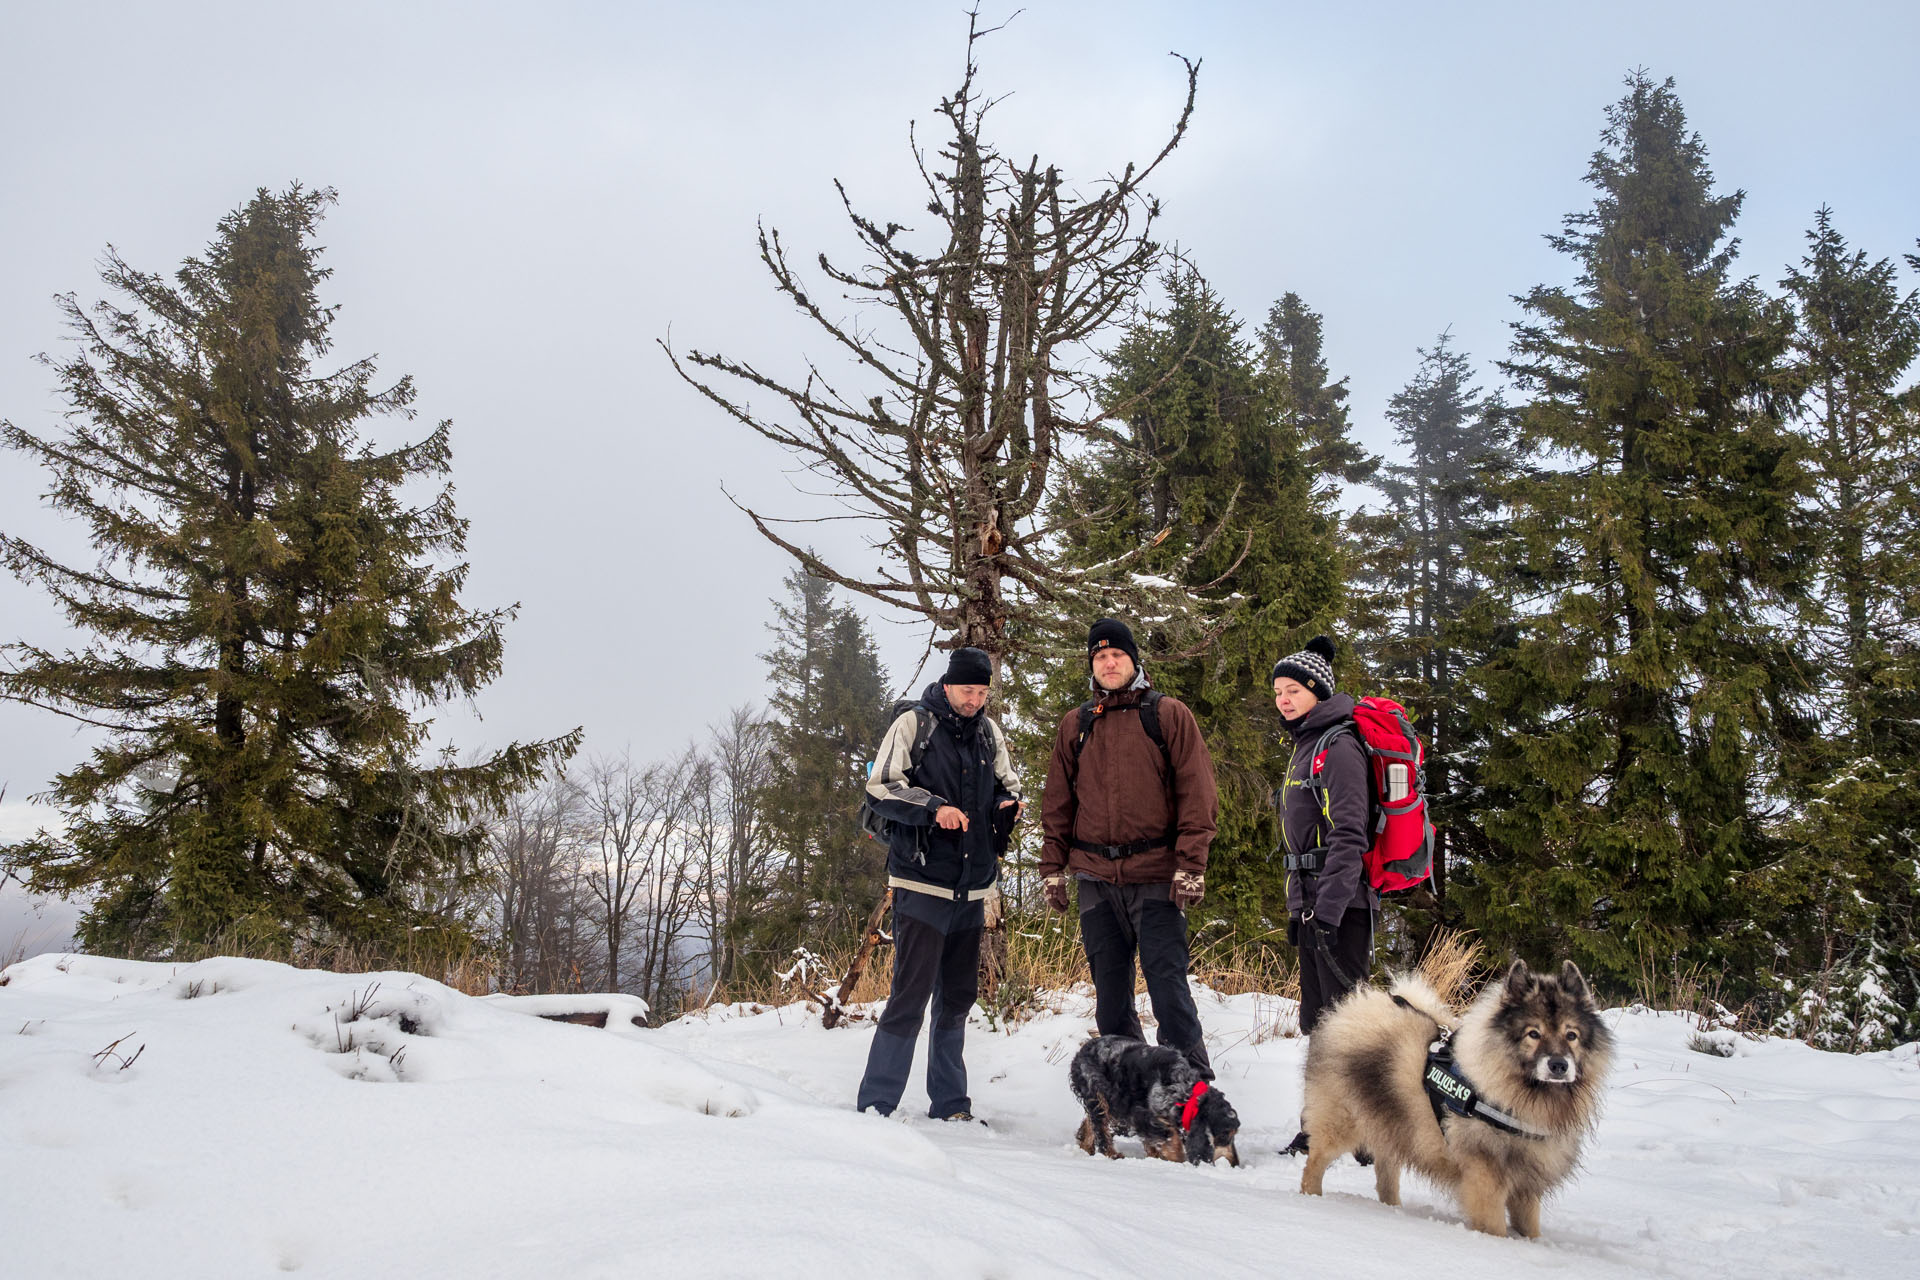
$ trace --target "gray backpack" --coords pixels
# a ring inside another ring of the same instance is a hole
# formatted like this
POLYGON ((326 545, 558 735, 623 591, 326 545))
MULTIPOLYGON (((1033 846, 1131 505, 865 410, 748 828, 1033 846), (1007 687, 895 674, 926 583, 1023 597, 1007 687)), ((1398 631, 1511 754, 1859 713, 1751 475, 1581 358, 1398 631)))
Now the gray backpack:
MULTIPOLYGON (((916 699, 902 699, 893 703, 888 723, 890 728, 902 715, 912 712, 916 717, 916 728, 909 755, 909 769, 917 768, 927 751, 936 722, 933 713, 929 711, 916 699)), ((889 845, 892 829, 895 823, 878 812, 874 798, 869 794, 864 794, 858 812, 857 819, 860 830, 868 838, 889 845)))

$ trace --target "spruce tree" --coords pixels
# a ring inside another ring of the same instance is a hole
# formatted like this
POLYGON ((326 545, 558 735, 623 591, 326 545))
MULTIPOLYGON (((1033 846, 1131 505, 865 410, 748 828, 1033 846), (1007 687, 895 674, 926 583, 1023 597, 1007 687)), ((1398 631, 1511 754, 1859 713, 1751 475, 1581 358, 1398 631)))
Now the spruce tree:
MULTIPOLYGON (((1275 659, 1332 620, 1341 588, 1331 515, 1316 504, 1302 434, 1287 412, 1287 384, 1263 371, 1235 318, 1198 273, 1187 267, 1164 277, 1165 307, 1139 317, 1108 357, 1104 399, 1123 408, 1124 443, 1091 454, 1076 471, 1070 498, 1055 510, 1080 564, 1098 562, 1165 529, 1149 567, 1180 575, 1180 584, 1207 602, 1215 621, 1207 644, 1195 648, 1148 617, 1133 619, 1154 684, 1190 705, 1207 739, 1221 791, 1220 825, 1210 858, 1205 918, 1225 918, 1242 937, 1263 933, 1284 915, 1284 874, 1271 855, 1277 841, 1269 798, 1287 756, 1273 709, 1269 672, 1275 659)), ((1084 663, 1069 661, 1053 668, 1044 722, 1050 730, 1066 707, 1088 696, 1084 663)))
MULTIPOLYGON (((1323 317, 1309 308, 1297 294, 1289 292, 1271 306, 1258 336, 1262 369, 1280 405, 1284 423, 1298 439, 1312 482, 1311 499, 1315 510, 1324 517, 1339 552, 1338 576, 1344 581, 1354 581, 1366 554, 1363 538, 1353 526, 1344 501, 1348 487, 1369 482, 1382 461, 1369 453, 1353 438, 1346 378, 1332 379, 1323 354, 1323 317)), ((1365 592, 1350 592, 1344 597, 1339 614, 1322 628, 1346 636, 1362 636, 1382 624, 1370 607, 1375 603, 1365 592)))
POLYGON ((798 944, 836 944, 856 934, 885 887, 885 849, 859 831, 857 811, 890 704, 885 673, 866 622, 851 606, 836 601, 833 583, 796 566, 785 580, 786 599, 775 601, 774 644, 763 656, 772 690, 770 778, 762 797, 762 811, 779 852, 780 872, 750 923, 750 964, 781 960, 798 944))
POLYGON ((1800 573, 1797 446, 1781 421, 1791 383, 1783 367, 1792 325, 1786 307, 1729 275, 1737 243, 1727 238, 1743 196, 1715 194, 1705 150, 1672 87, 1636 73, 1613 108, 1586 177, 1597 193, 1592 210, 1569 216, 1552 242, 1580 271, 1575 288, 1537 287, 1526 298, 1507 373, 1530 398, 1519 425, 1533 469, 1508 489, 1513 534, 1484 564, 1503 585, 1507 627, 1500 650, 1474 673, 1495 738, 1484 765, 1490 851, 1456 885, 1488 940, 1540 962, 1567 953, 1601 982, 1620 987, 1646 960, 1755 960, 1767 947, 1755 926, 1747 876, 1772 855, 1766 821, 1773 763, 1800 727, 1791 702, 1801 677, 1777 622, 1800 573))
POLYGON ((1314 475, 1330 482, 1319 490, 1323 500, 1338 491, 1331 483, 1335 478, 1350 485, 1367 482, 1380 463, 1351 437, 1347 379, 1332 380, 1323 355, 1323 317, 1309 308, 1297 294, 1289 292, 1270 307, 1267 319, 1259 333, 1261 362, 1269 377, 1279 382, 1284 415, 1302 441, 1306 463, 1314 475))
POLYGON ((0 556, 16 575, 52 594, 87 641, 64 654, 23 642, 9 645, 0 694, 107 730, 89 759, 57 777, 49 793, 67 828, 5 849, 37 891, 94 895, 78 933, 89 948, 141 949, 171 941, 207 943, 238 927, 275 937, 309 928, 340 939, 392 941, 433 917, 430 903, 474 879, 484 816, 573 750, 578 734, 511 748, 471 763, 418 760, 429 722, 415 713, 435 700, 473 694, 499 673, 507 608, 473 613, 459 603, 466 522, 456 516, 449 485, 450 424, 442 422, 417 442, 382 450, 361 439, 362 424, 377 415, 410 415, 415 389, 406 377, 381 390, 370 360, 322 370, 334 313, 318 296, 326 270, 312 236, 334 193, 293 188, 278 196, 265 191, 223 220, 205 256, 187 260, 171 283, 108 252, 102 278, 122 303, 60 301, 78 351, 53 365, 69 407, 65 431, 42 436, 6 423, 4 442, 49 470, 51 504, 85 522, 101 555, 91 568, 66 565, 16 537, 0 537, 0 556), (419 502, 417 485, 442 481, 419 502))
POLYGON ((1899 291, 1893 262, 1852 251, 1823 207, 1807 237, 1810 250, 1784 281, 1798 318, 1793 357, 1806 392, 1797 424, 1806 441, 1817 558, 1799 645, 1816 685, 1821 731, 1796 758, 1788 855, 1762 882, 1787 952, 1777 968, 1797 988, 1789 1024, 1834 1047, 1857 1048, 1860 1026, 1877 1018, 1887 1044, 1920 1030, 1920 926, 1915 867, 1920 839, 1911 801, 1920 780, 1920 456, 1915 446, 1917 395, 1899 386, 1920 351, 1920 296, 1899 291), (1881 989, 1878 1002, 1860 997, 1863 984, 1881 989))
POLYGON ((1470 605, 1489 584, 1473 558, 1501 526, 1503 514, 1494 493, 1514 468, 1511 420, 1500 400, 1474 386, 1469 358, 1451 347, 1451 335, 1442 332, 1432 349, 1423 349, 1416 375, 1390 400, 1386 417, 1394 427, 1400 461, 1387 463, 1372 482, 1385 500, 1378 511, 1357 513, 1352 522, 1364 549, 1355 595, 1370 594, 1378 623, 1357 642, 1387 692, 1409 708, 1428 743, 1426 779, 1437 836, 1433 892, 1443 897, 1448 859, 1471 856, 1475 840, 1476 764, 1484 745, 1472 721, 1461 674, 1485 656, 1483 641, 1466 622, 1470 605))

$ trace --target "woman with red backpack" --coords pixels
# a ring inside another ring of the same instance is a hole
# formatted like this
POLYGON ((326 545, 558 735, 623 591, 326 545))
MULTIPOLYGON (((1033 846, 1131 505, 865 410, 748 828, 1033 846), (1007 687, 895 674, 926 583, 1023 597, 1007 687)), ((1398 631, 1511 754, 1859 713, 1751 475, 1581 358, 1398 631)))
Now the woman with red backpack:
MULTIPOLYGON (((1371 845, 1369 778, 1371 766, 1358 733, 1351 730, 1356 700, 1336 691, 1332 663, 1336 648, 1329 638, 1318 635, 1301 651, 1282 658, 1272 669, 1276 705, 1291 737, 1292 750, 1285 781, 1276 796, 1282 836, 1280 849, 1288 875, 1288 940, 1299 949, 1300 1031, 1310 1034, 1324 1012, 1352 988, 1366 980, 1371 964, 1374 921, 1379 902, 1369 882, 1364 860, 1371 845)), ((1289 1154, 1305 1153, 1307 1137, 1303 1131, 1288 1149, 1289 1154)))
POLYGON ((1366 857, 1373 841, 1369 776, 1371 767, 1363 741, 1354 727, 1355 698, 1336 691, 1331 662, 1336 649, 1329 638, 1319 635, 1301 651, 1283 658, 1272 668, 1275 699, 1293 745, 1279 806, 1284 866, 1288 873, 1288 939, 1300 950, 1301 1032, 1310 1034, 1323 1012, 1354 986, 1365 981, 1370 968, 1374 917, 1380 903, 1369 882, 1366 857))

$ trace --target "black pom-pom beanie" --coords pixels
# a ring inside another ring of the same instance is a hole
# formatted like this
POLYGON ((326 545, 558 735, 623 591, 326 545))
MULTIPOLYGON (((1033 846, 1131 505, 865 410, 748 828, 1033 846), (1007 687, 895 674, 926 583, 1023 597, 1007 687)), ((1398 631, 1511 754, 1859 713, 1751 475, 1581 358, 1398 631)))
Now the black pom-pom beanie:
POLYGON ((1325 699, 1337 691, 1331 663, 1336 651, 1334 644, 1328 636, 1315 636, 1303 650, 1284 657, 1274 665, 1271 678, 1277 680, 1284 677, 1293 679, 1319 699, 1325 699))

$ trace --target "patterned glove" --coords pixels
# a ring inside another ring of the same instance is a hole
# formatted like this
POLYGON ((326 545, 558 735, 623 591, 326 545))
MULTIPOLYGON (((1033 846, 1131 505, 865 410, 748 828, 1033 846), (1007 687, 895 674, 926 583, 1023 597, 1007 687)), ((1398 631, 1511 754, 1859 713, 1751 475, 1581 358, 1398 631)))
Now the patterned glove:
POLYGON ((1198 905, 1204 897, 1204 877, 1201 873, 1182 870, 1174 873, 1172 893, 1174 904, 1182 911, 1198 905))
POLYGON ((1043 885, 1044 895, 1048 907, 1056 912, 1066 912, 1069 908, 1069 896, 1066 879, 1063 873, 1054 873, 1044 878, 1043 885))

